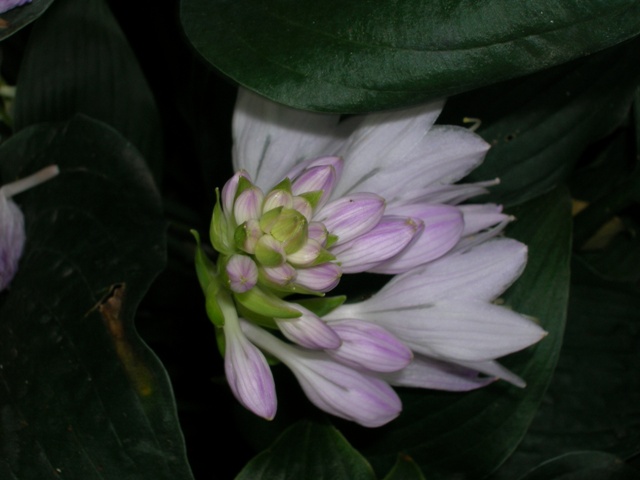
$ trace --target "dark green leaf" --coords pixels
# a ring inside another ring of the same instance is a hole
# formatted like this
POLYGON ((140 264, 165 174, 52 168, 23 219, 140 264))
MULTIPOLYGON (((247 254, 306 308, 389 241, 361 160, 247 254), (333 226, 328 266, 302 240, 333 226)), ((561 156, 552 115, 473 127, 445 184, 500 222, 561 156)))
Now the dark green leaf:
POLYGON ((626 465, 617 457, 601 452, 577 452, 575 453, 567 454, 549 461, 538 467, 519 480, 640 480, 640 471, 626 465))
POLYGON ((235 480, 307 479, 320 480, 373 480, 375 477, 370 465, 346 440, 333 426, 305 421, 295 424, 284 432, 270 448, 251 460, 235 480))
POLYGON ((426 480, 420 469, 410 457, 402 455, 399 455, 394 467, 384 479, 385 480, 426 480))
POLYGON ((504 360, 504 364, 523 377, 529 385, 523 390, 501 382, 469 394, 405 390, 401 394, 405 407, 403 413, 398 419, 367 437, 361 448, 378 472, 388 471, 395 460, 398 451, 410 455, 429 479, 482 478, 498 467, 512 452, 525 433, 534 416, 553 373, 562 341, 568 293, 570 238, 569 198, 564 191, 555 191, 512 210, 518 220, 507 234, 529 245, 529 263, 523 275, 504 297, 506 303, 518 311, 538 318, 549 335, 534 347, 504 360))
POLYGON ((640 452, 640 379, 637 373, 640 369, 640 352, 637 346, 640 339, 640 298, 637 287, 603 281, 588 273, 578 260, 572 269, 573 281, 565 340, 556 373, 534 422, 519 448, 505 466, 497 472, 496 479, 511 479, 539 463, 560 454, 578 450, 602 450, 626 458, 640 452))
POLYGON ((6 12, 0 15, 0 41, 12 35, 38 18, 51 4, 54 0, 32 0, 32 2, 6 12))
MULTIPOLYGON (((640 146, 638 112, 639 102, 636 95, 635 106, 630 117, 631 125, 621 130, 607 146, 602 153, 594 162, 578 172, 579 176, 571 184, 572 190, 577 198, 591 203, 575 217, 574 226, 574 244, 579 248, 584 248, 588 246, 588 242, 593 243, 590 239, 601 231, 602 227, 614 217, 632 205, 640 203, 640 146)), ((633 234, 635 230, 632 225, 629 229, 633 234)))
POLYGON ((4 182, 20 178, 54 162, 62 170, 58 177, 16 197, 26 219, 27 242, 18 273, 7 291, 0 293, 0 406, 3 415, 0 425, 0 478, 27 480, 69 479, 74 480, 134 480, 191 480, 167 374, 160 363, 136 333, 133 323, 136 307, 165 262, 164 223, 158 192, 140 154, 110 127, 86 117, 77 117, 67 124, 41 125, 26 128, 1 145, 0 170, 4 182))
POLYGON ((417 103, 434 97, 447 96, 550 67, 614 45, 640 33, 640 5, 635 0, 540 0, 534 1, 488 0, 481 2, 453 2, 446 0, 404 0, 381 2, 375 0, 307 2, 287 0, 254 0, 239 2, 219 0, 181 0, 181 18, 186 34, 199 53, 224 74, 246 87, 276 101, 295 107, 325 112, 356 113, 417 103))
POLYGON ((629 233, 625 232, 618 234, 608 246, 601 251, 585 252, 581 254, 581 258, 588 263, 591 268, 606 280, 625 282, 636 282, 640 281, 640 270, 638 267, 640 264, 640 227, 636 224, 634 230, 629 233))
POLYGON ((640 64, 637 60, 640 38, 580 60, 523 78, 488 87, 450 99, 439 121, 443 123, 462 123, 464 117, 478 118, 482 123, 477 132, 493 146, 482 165, 466 179, 472 181, 500 178, 501 184, 491 189, 491 198, 503 204, 514 204, 534 197, 554 187, 563 181, 588 146, 617 127, 626 117, 640 78, 640 64))
POLYGON ((40 122, 66 121, 77 113, 82 113, 105 122, 115 128, 141 151, 155 175, 159 178, 162 160, 160 123, 153 97, 132 50, 104 0, 57 0, 35 26, 31 34, 19 74, 17 96, 15 103, 15 131, 40 122))

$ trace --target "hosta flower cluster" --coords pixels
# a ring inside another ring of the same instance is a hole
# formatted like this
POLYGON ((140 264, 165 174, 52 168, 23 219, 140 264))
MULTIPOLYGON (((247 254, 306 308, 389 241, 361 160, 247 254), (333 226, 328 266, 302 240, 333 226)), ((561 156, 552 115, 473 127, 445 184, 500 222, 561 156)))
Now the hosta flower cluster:
POLYGON ((483 386, 500 377, 522 387, 524 382, 494 360, 533 344, 545 334, 534 322, 493 302, 520 275, 526 262, 526 246, 497 236, 510 220, 497 205, 460 204, 493 183, 453 185, 479 164, 487 150, 486 142, 464 128, 433 125, 442 107, 441 101, 407 110, 350 118, 301 112, 282 107, 241 90, 234 115, 234 175, 219 192, 211 223, 210 240, 219 257, 214 264, 198 247, 195 264, 205 296, 208 315, 217 328, 227 379, 234 394, 246 408, 267 419, 274 417, 277 405, 274 381, 263 351, 278 359, 293 372, 311 402, 331 414, 371 427, 387 423, 401 412, 401 403, 392 385, 463 391, 483 386), (324 296, 339 284, 341 276, 364 272, 394 275, 388 283, 369 299, 352 304, 343 296, 324 296))

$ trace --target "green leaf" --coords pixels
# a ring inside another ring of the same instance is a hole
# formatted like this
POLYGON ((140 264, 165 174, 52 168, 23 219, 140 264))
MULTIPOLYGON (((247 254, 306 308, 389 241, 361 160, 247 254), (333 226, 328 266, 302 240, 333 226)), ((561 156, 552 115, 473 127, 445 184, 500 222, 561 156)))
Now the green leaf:
POLYGON ((31 33, 18 78, 15 105, 15 131, 40 122, 66 121, 77 113, 83 113, 113 126, 140 150, 158 180, 161 172, 162 150, 160 122, 152 94, 128 42, 104 0, 57 0, 37 23, 31 33))
POLYGON ((640 224, 628 220, 629 231, 619 232, 604 249, 580 253, 580 258, 586 262, 593 271, 606 280, 626 282, 635 282, 640 281, 640 270, 637 265, 640 265, 640 224))
POLYGON ((541 462, 560 454, 580 450, 601 450, 626 458, 640 452, 640 380, 637 374, 640 368, 640 352, 637 347, 640 337, 640 297, 637 286, 603 281, 587 271, 581 261, 573 262, 572 274, 574 278, 570 296, 569 311, 565 340, 554 378, 537 415, 522 443, 506 464, 497 472, 496 479, 512 479, 541 462))
POLYGON ((632 41, 580 60, 523 78, 481 89, 449 100, 438 122, 449 124, 461 124, 465 117, 478 118, 482 123, 477 132, 492 146, 483 164, 467 177, 467 182, 500 178, 501 184, 491 189, 490 199, 505 204, 517 204, 550 190, 563 181, 588 146, 612 131, 626 118, 640 78, 640 63, 636 61, 640 42, 639 38, 632 41))
POLYGON ((640 5, 634 0, 540 0, 534 1, 488 0, 481 2, 455 2, 444 0, 412 0, 381 2, 375 0, 307 2, 284 0, 230 2, 222 0, 181 0, 181 20, 188 38, 201 55, 224 74, 240 84, 273 100, 295 107, 324 112, 355 113, 419 103, 431 98, 451 95, 560 64, 616 44, 640 33, 640 5))
POLYGON ((519 479, 522 480, 636 480, 640 479, 640 471, 626 465, 618 458, 612 455, 601 452, 574 452, 556 458, 546 462, 519 479))
POLYGON ((0 478, 32 480, 158 479, 191 480, 169 380, 163 367, 137 334, 133 323, 137 305, 165 262, 165 227, 160 200, 151 175, 137 151, 111 128, 81 115, 67 124, 38 125, 26 128, 0 146, 0 172, 4 181, 17 179, 55 162, 62 172, 52 180, 15 197, 25 216, 27 241, 18 272, 8 290, 0 293, 0 401, 3 421, 0 425, 0 478))
POLYGON ((384 477, 384 480, 426 480, 420 469, 410 457, 403 455, 399 455, 395 465, 388 475, 384 477))
POLYGON ((12 35, 35 20, 42 15, 47 8, 53 3, 53 0, 32 0, 32 2, 0 14, 0 41, 12 35))
POLYGON ((505 359, 502 363, 527 380, 527 388, 519 389, 503 382, 470 393, 458 393, 409 390, 400 391, 405 408, 400 417, 387 426, 367 435, 361 449, 378 472, 388 471, 395 460, 398 452, 409 455, 429 479, 481 478, 492 472, 510 455, 524 435, 536 412, 553 373, 562 341, 568 295, 570 240, 570 211, 568 197, 564 191, 555 191, 512 210, 518 219, 507 234, 529 245, 529 262, 524 274, 504 296, 505 303, 518 311, 536 317, 550 334, 536 346, 505 359))
POLYGON ((306 421, 297 423, 286 430, 270 448, 261 453, 248 463, 235 480, 305 479, 322 480, 374 480, 375 476, 369 464, 347 441, 333 426, 306 421))

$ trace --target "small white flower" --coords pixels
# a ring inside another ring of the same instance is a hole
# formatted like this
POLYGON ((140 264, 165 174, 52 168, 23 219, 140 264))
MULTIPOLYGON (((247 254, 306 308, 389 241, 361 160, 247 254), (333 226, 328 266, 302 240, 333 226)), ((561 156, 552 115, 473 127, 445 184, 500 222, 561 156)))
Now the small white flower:
MULTIPOLYGON (((325 411, 370 427, 382 425, 396 417, 402 407, 390 385, 463 391, 484 386, 499 377, 521 386, 525 383, 494 360, 537 342, 545 333, 529 319, 492 303, 520 274, 526 261, 526 247, 512 240, 494 239, 511 219, 496 205, 460 205, 463 201, 485 192, 495 181, 466 185, 453 185, 481 163, 489 146, 478 135, 459 127, 433 125, 444 102, 436 102, 409 109, 341 119, 335 115, 314 114, 286 108, 241 89, 233 118, 235 174, 224 186, 211 223, 211 240, 223 268, 209 267, 208 280, 202 284, 210 306, 210 292, 227 291, 224 309, 242 310, 241 329, 250 341, 279 359, 293 371, 311 402, 325 411), (335 288, 343 274, 369 272, 396 275, 380 292, 364 302, 339 306, 331 300, 316 299, 314 311, 308 302, 286 300, 290 294, 321 295, 335 288), (266 333, 265 327, 276 329, 296 346, 266 333), (221 280, 216 271, 227 272, 221 280)), ((257 406, 263 387, 255 387, 253 392, 237 391, 239 369, 229 378, 234 392, 246 407, 265 417, 257 406)), ((213 310, 213 322, 225 330, 238 327, 223 325, 225 316, 213 310)), ((269 405, 275 404, 269 393, 264 400, 269 405)))
POLYGON ((9 284, 18 270, 18 264, 21 257, 26 239, 23 214, 17 204, 13 201, 12 197, 41 183, 50 179, 59 173, 58 166, 49 166, 27 177, 0 187, 0 291, 4 290, 9 284))

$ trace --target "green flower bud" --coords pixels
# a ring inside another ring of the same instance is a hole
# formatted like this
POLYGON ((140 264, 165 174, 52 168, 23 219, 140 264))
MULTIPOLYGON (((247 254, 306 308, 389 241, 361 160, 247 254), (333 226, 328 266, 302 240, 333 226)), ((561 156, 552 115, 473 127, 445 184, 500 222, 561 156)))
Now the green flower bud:
POLYGON ((277 221, 273 224, 270 232, 273 237, 282 243, 286 253, 291 253, 296 251, 302 247, 307 241, 307 227, 308 223, 305 217, 297 211, 292 209, 283 209, 278 217, 277 221))
POLYGON ((255 251, 255 256, 260 264, 266 267, 275 267, 281 265, 285 262, 286 258, 285 252, 281 243, 270 235, 263 235, 256 244, 255 251))

